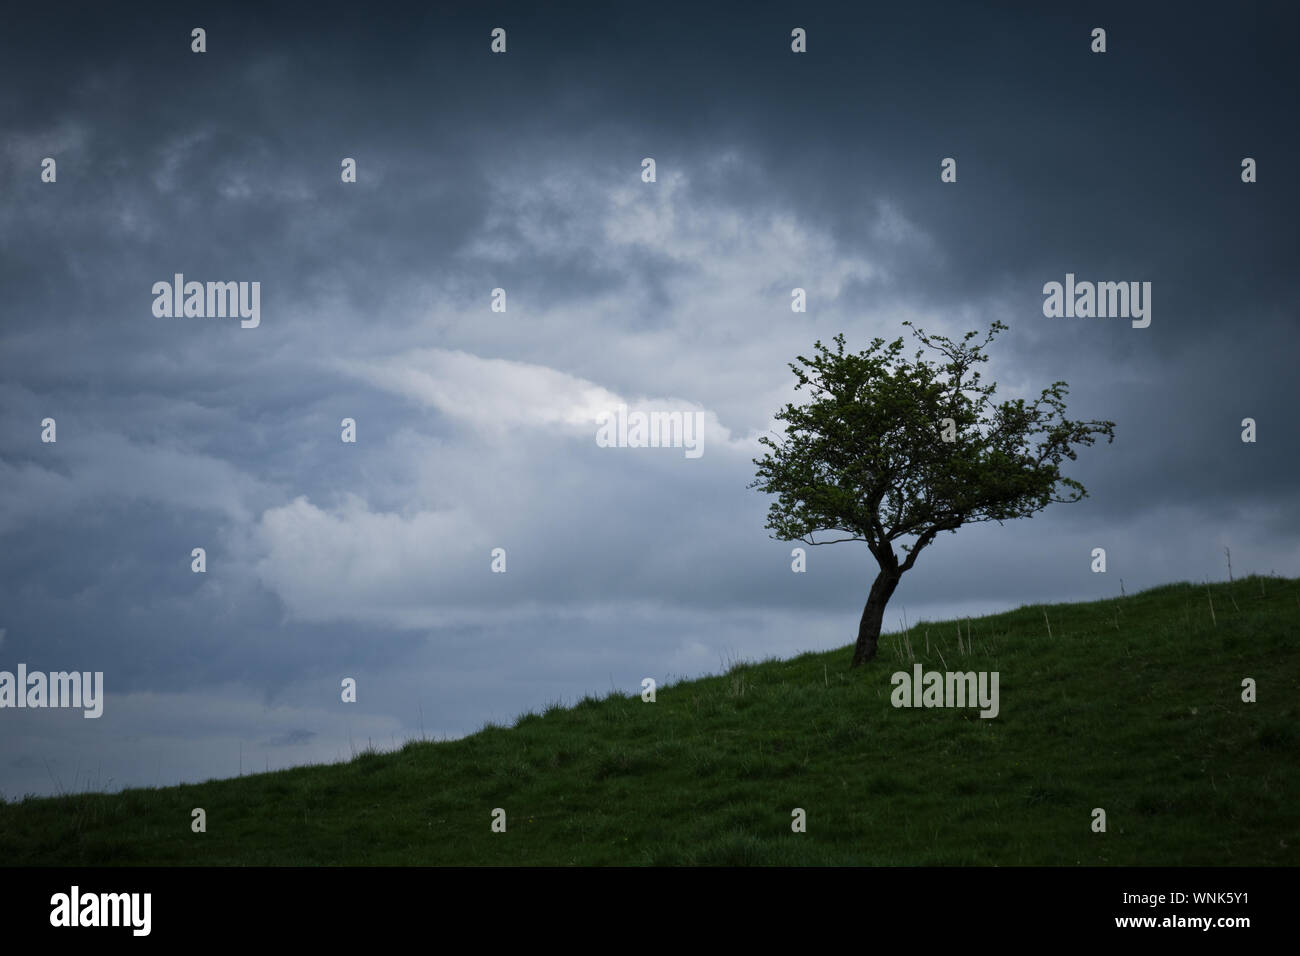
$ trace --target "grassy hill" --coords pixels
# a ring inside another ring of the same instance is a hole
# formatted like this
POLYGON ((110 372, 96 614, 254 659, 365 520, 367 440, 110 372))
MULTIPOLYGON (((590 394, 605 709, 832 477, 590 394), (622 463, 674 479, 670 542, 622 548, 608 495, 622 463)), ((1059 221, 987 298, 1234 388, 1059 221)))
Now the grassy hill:
POLYGON ((1300 862, 1300 734, 1300 580, 1253 576, 1230 584, 1165 586, 1117 600, 1025 608, 968 622, 924 623, 882 640, 880 657, 862 670, 849 671, 849 649, 737 666, 722 675, 659 688, 656 703, 618 694, 522 716, 511 729, 492 727, 454 742, 414 742, 392 753, 365 753, 351 761, 175 787, 24 800, 0 806, 0 861, 8 865, 117 864, 802 864, 1295 865, 1300 862), (1000 672, 1000 715, 982 720, 975 709, 904 709, 891 707, 891 675, 916 661, 928 669, 1000 672), (207 810, 207 833, 191 833, 191 809, 207 810), (1258 681, 1258 703, 1240 699, 1246 676, 1258 681), (807 833, 791 832, 791 810, 806 810, 807 833), (491 833, 491 811, 507 812, 507 833, 491 833), (1107 812, 1107 833, 1090 830, 1095 806, 1107 812))

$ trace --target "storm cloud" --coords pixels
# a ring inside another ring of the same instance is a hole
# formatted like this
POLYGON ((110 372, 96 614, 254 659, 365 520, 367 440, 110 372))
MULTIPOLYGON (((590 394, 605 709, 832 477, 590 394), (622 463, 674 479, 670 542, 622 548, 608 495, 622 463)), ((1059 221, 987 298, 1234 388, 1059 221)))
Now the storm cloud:
POLYGON ((1011 398, 1068 380, 1071 417, 1115 421, 1115 443, 1084 450, 1069 468, 1091 497, 1029 520, 945 534, 904 579, 886 618, 977 614, 1041 601, 1095 598, 1183 579, 1224 578, 1227 546, 1237 572, 1300 573, 1296 432, 1297 229, 1294 26, 1285 5, 994 11, 953 3, 906 9, 758 4, 577 10, 526 4, 358 8, 320 4, 309 15, 166 6, 14 11, 0 45, 0 667, 105 672, 104 718, 35 710, 0 712, 0 790, 5 796, 193 780, 339 757, 420 736, 454 736, 557 700, 716 670, 724 662, 849 644, 875 567, 855 545, 810 549, 808 574, 790 573, 790 544, 770 539, 751 461, 794 388, 788 362, 842 331, 853 348, 905 335, 904 320, 948 335, 1006 322, 986 374, 1011 398), (597 447, 596 413, 617 404, 700 413, 705 452, 597 447), (1152 283, 1152 323, 1044 317, 1043 285, 1066 277, 1152 283), (259 281, 261 320, 154 316, 152 286, 179 274, 196 281, 259 281), (1107 548, 1108 573, 1090 572, 1092 548, 1107 548), (1093 27, 1107 28, 1107 53, 1089 51, 1093 27), (1258 160, 1258 183, 1241 182, 1242 158, 1258 160), (807 29, 808 53, 791 53, 793 27, 807 29), (957 159, 957 183, 940 182, 942 158, 957 159), (508 30, 506 54, 488 49, 495 26, 508 30), (357 679, 357 703, 340 701, 342 678, 357 679), (491 573, 492 549, 506 549, 508 573, 491 573), (193 27, 206 29, 207 53, 190 52, 193 27), (794 287, 807 290, 807 313, 790 311, 794 287), (356 444, 339 441, 343 418, 356 421, 356 444), (44 418, 57 420, 57 443, 40 441, 44 418), (1258 421, 1258 442, 1240 440, 1245 417, 1258 421), (43 158, 57 160, 57 182, 41 181, 43 158), (357 182, 340 181, 343 158, 356 160, 357 182), (644 157, 656 159, 656 182, 641 181, 644 157), (206 573, 190 571, 196 547, 206 549, 206 573))

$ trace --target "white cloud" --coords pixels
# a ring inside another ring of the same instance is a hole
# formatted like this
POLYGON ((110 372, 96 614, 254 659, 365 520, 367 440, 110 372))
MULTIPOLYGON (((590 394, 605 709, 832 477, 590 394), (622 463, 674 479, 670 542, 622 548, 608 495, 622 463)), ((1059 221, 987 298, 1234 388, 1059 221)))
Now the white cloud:
POLYGON ((439 605, 454 605, 464 600, 474 568, 486 573, 490 550, 485 533, 468 511, 418 511, 405 515, 372 511, 361 498, 348 494, 340 508, 329 512, 300 497, 283 506, 266 510, 253 534, 263 555, 255 567, 264 584, 279 594, 291 616, 308 620, 376 620, 397 625, 428 626, 436 616, 439 605))
POLYGON ((379 388, 389 390, 476 426, 574 426, 594 423, 598 411, 621 400, 614 393, 595 384, 543 366, 501 359, 483 358, 461 351, 422 349, 378 360, 338 362, 338 366, 379 388))
POLYGON ((109 499, 135 499, 173 507, 220 512, 237 523, 249 522, 257 512, 253 502, 270 497, 270 488, 224 460, 176 446, 140 444, 116 433, 94 432, 73 438, 63 429, 58 443, 44 446, 52 460, 49 467, 29 462, 16 464, 0 459, 0 486, 6 487, 6 494, 0 497, 0 532, 7 531, 37 517, 48 517, 73 510, 88 502, 109 499))
POLYGON ((589 381, 545 366, 493 358, 484 358, 461 351, 423 349, 371 360, 337 360, 334 366, 368 382, 376 388, 396 393, 471 426, 481 433, 498 434, 516 428, 548 429, 562 432, 573 438, 593 442, 600 416, 622 404, 632 411, 678 411, 703 413, 705 452, 732 445, 749 450, 755 444, 746 439, 734 439, 715 413, 698 404, 678 398, 629 398, 589 381))

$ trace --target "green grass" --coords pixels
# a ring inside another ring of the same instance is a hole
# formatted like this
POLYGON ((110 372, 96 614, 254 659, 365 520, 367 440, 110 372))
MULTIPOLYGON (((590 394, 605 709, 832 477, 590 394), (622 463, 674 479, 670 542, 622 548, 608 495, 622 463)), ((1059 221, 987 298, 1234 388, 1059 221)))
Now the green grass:
POLYGON ((451 743, 412 742, 392 753, 364 753, 352 761, 167 788, 28 799, 0 805, 0 861, 7 865, 666 864, 1296 865, 1300 837, 1298 752, 1300 580, 1253 576, 1230 584, 1165 586, 1117 600, 1027 608, 965 622, 953 622, 916 624, 907 634, 886 635, 875 663, 848 670, 849 649, 733 666, 726 674, 659 688, 655 704, 621 693, 522 716, 513 728, 491 727, 451 743), (928 669, 1000 671, 1001 713, 982 720, 974 709, 895 709, 890 705, 891 673, 911 669, 912 655, 928 669), (207 833, 191 833, 191 808, 207 810, 207 833), (1243 677, 1258 681, 1258 703, 1241 702, 1243 677), (1092 808, 1106 809, 1108 832, 1091 832, 1092 808), (507 833, 491 833, 491 811, 507 810, 507 833), (791 810, 807 812, 807 833, 791 833, 791 810))

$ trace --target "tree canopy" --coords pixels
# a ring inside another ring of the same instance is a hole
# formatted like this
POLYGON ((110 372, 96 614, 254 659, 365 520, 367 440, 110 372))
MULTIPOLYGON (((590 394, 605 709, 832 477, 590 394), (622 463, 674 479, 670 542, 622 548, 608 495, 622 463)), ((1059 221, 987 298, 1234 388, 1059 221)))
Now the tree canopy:
POLYGON ((983 384, 978 366, 989 359, 984 350, 1008 326, 995 321, 981 343, 972 331, 959 340, 911 329, 923 347, 908 359, 902 337, 889 342, 877 336, 862 353, 845 352, 845 335, 836 335, 833 349, 817 340, 812 357, 799 356, 790 366, 797 380, 796 389, 810 392, 806 405, 788 404, 774 417, 785 424, 784 436, 760 438, 768 451, 755 461, 758 476, 751 486, 776 496, 769 509, 767 527, 777 539, 818 545, 850 541, 864 541, 881 569, 871 594, 879 598, 879 614, 864 613, 854 665, 873 657, 883 608, 899 579, 939 534, 971 523, 1028 517, 1054 502, 1075 502, 1088 494, 1081 483, 1061 473, 1062 462, 1103 435, 1113 442, 1113 421, 1072 421, 1065 417, 1066 382, 1054 382, 1030 403, 1020 398, 994 403, 995 383, 983 384))

